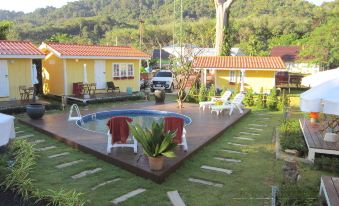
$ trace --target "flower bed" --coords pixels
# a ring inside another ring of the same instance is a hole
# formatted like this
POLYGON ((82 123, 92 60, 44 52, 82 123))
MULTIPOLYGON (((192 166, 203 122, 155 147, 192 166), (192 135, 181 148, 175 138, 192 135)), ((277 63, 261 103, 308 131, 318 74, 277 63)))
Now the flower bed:
POLYGON ((302 132, 300 128, 298 120, 286 120, 281 124, 279 128, 281 136, 281 138, 280 142, 283 150, 289 149, 292 150, 296 150, 300 153, 301 157, 307 153, 307 146, 304 139, 302 132))

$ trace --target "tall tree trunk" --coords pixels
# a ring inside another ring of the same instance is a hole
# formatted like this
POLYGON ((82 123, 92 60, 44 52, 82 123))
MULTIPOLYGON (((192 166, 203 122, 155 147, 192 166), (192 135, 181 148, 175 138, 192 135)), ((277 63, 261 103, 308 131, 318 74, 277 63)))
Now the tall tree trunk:
POLYGON ((216 12, 216 37, 215 46, 217 54, 217 56, 220 56, 222 52, 222 48, 224 41, 224 32, 228 27, 229 14, 229 10, 232 4, 235 0, 214 0, 215 4, 216 12))

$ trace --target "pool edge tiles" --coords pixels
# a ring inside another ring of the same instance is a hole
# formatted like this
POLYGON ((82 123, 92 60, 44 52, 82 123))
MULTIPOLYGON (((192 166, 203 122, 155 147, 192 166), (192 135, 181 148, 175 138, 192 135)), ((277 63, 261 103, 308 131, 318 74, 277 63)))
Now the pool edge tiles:
POLYGON ((169 117, 179 117, 183 119, 185 123, 185 127, 191 124, 192 122, 192 118, 186 115, 174 112, 158 110, 152 110, 130 109, 126 109, 124 110, 114 110, 104 111, 93 113, 88 114, 83 116, 81 120, 77 120, 76 123, 77 126, 82 129, 91 132, 103 134, 106 134, 107 131, 102 131, 93 129, 84 126, 90 122, 98 120, 105 120, 115 116, 119 116, 136 117, 140 117, 142 116, 158 118, 169 117))

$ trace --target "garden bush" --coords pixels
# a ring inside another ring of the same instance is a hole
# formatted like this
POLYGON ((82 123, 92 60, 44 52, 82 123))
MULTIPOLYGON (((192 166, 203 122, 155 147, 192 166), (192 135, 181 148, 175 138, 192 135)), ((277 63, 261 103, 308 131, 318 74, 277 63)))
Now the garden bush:
POLYGON ((206 86, 205 84, 201 84, 199 91, 198 98, 199 102, 206 101, 207 99, 207 93, 206 86))
POLYGON ((321 156, 316 158, 315 157, 314 166, 315 168, 319 170, 322 170, 334 173, 339 174, 339 158, 335 157, 331 157, 321 156))
POLYGON ((209 89, 208 92, 208 100, 212 100, 211 99, 216 96, 216 89, 214 85, 215 84, 212 84, 209 89))
POLYGON ((288 96, 285 91, 286 90, 282 90, 281 95, 280 94, 279 99, 277 107, 279 111, 283 111, 283 110, 287 108, 285 107, 289 107, 290 103, 289 97, 288 96))
POLYGON ((274 87, 275 88, 271 89, 270 93, 267 97, 267 108, 271 111, 277 111, 278 109, 278 97, 276 88, 274 87))
POLYGON ((263 92, 263 88, 262 86, 259 94, 258 94, 256 102, 256 108, 261 109, 265 109, 266 107, 265 94, 263 92))
POLYGON ((197 103, 198 101, 198 90, 195 84, 193 84, 189 91, 186 101, 187 102, 193 103, 197 103))
POLYGON ((300 127, 298 120, 286 120, 280 125, 279 129, 280 133, 281 140, 280 138, 280 143, 283 150, 289 149, 293 149, 299 151, 301 155, 305 155, 307 152, 307 147, 301 130, 300 127))
POLYGON ((247 106, 254 106, 254 92, 252 88, 248 88, 250 89, 247 89, 244 100, 244 104, 247 106))
POLYGON ((317 196, 317 192, 319 191, 314 191, 314 189, 298 183, 284 183, 286 184, 282 184, 279 188, 278 197, 278 205, 283 206, 290 206, 309 205, 315 205, 318 199, 317 196))

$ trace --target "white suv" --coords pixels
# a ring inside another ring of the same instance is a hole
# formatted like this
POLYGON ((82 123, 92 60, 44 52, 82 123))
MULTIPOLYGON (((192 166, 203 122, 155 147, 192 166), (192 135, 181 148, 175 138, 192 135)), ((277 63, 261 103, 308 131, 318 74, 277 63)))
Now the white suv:
POLYGON ((167 91, 172 93, 174 90, 174 80, 172 72, 169 70, 159 70, 152 79, 151 82, 151 92, 154 92, 155 89, 164 89, 167 91))

